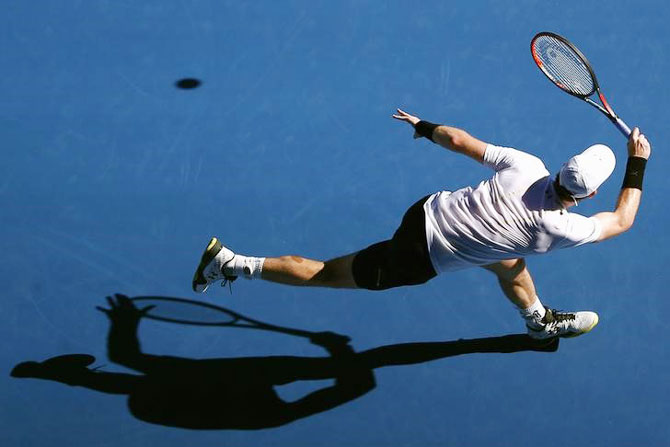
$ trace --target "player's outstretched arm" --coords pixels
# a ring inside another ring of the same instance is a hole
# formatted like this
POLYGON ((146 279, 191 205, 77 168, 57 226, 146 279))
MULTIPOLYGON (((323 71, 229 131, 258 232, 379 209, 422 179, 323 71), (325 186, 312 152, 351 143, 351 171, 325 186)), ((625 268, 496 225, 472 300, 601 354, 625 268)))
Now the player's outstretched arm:
POLYGON ((628 161, 621 191, 614 211, 598 213, 594 217, 600 220, 603 230, 598 240, 601 241, 624 233, 632 227, 639 207, 642 193, 642 181, 646 164, 651 152, 651 147, 645 136, 635 127, 632 132, 628 142, 628 161))
POLYGON ((409 123, 415 129, 414 138, 425 137, 438 144, 448 149, 462 154, 474 159, 479 162, 483 162, 484 153, 487 145, 488 144, 472 136, 465 131, 461 129, 444 125, 437 125, 424 121, 417 117, 409 114, 398 108, 397 113, 391 116, 395 119, 409 123))

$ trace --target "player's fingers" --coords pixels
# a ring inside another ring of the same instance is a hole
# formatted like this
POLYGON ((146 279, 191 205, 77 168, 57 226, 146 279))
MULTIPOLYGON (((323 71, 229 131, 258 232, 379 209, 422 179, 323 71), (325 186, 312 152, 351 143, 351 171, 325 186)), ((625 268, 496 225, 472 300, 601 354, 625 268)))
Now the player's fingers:
POLYGON ((107 309, 100 306, 96 306, 96 309, 108 315, 110 311, 107 309))
POLYGON ((644 137, 641 139, 641 143, 643 147, 647 150, 650 150, 650 144, 646 137, 644 137))
POLYGON ((112 309, 116 307, 115 303, 112 297, 108 296, 106 299, 109 305, 112 309))

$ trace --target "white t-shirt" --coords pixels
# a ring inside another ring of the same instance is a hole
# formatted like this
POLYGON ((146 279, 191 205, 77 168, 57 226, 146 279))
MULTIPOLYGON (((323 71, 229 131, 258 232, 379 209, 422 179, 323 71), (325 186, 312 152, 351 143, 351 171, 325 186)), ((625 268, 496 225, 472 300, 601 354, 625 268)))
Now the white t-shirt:
POLYGON ((427 242, 432 263, 437 273, 494 263, 500 260, 518 258, 562 248, 573 247, 597 241, 602 231, 601 223, 595 218, 568 212, 562 208, 553 186, 553 179, 541 160, 533 155, 514 149, 487 145, 484 156, 484 165, 490 167, 495 171, 495 175, 474 188, 466 187, 453 192, 443 191, 432 195, 424 205, 427 242))

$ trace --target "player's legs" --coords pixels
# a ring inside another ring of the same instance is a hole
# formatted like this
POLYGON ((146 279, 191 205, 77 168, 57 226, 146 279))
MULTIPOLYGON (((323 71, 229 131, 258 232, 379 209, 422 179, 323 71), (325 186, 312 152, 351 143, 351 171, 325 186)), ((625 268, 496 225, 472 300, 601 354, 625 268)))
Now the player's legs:
POLYGON ((237 254, 225 246, 216 238, 212 238, 203 253, 193 278, 193 290, 197 292, 203 292, 213 283, 223 280, 224 284, 228 281, 233 281, 240 276, 250 279, 256 278, 278 283, 296 286, 328 287, 339 288, 358 288, 352 272, 352 263, 357 253, 351 254, 325 261, 320 261, 298 256, 262 257, 254 257, 237 254))
POLYGON ((312 260, 301 256, 260 257, 244 256, 236 253, 221 244, 217 238, 212 238, 202 255, 193 279, 193 289, 197 292, 204 292, 210 284, 220 280, 231 281, 240 276, 250 279, 258 278, 277 283, 298 286, 345 288, 363 288, 373 290, 379 290, 408 285, 422 284, 436 275, 429 256, 425 234, 425 219, 423 205, 428 197, 424 197, 408 209, 392 239, 374 244, 358 252, 325 261, 312 260))
POLYGON ((534 283, 524 259, 511 259, 483 267, 496 274, 500 285, 506 297, 519 308, 520 313, 526 322, 528 333, 531 337, 541 339, 556 337, 574 337, 590 331, 598 324, 598 317, 596 313, 587 311, 571 312, 561 312, 551 309, 545 308, 537 296, 534 283))
POLYGON ((352 263, 357 253, 354 253, 326 261, 319 261, 297 256, 284 256, 272 258, 265 258, 260 277, 265 280, 277 283, 299 286, 307 286, 341 288, 358 288, 352 273, 352 263))
POLYGON ((536 290, 531 276, 524 259, 511 259, 501 261, 495 264, 484 266, 484 268, 496 274, 498 281, 503 292, 508 299, 520 309, 526 309, 531 307, 537 300, 536 290))

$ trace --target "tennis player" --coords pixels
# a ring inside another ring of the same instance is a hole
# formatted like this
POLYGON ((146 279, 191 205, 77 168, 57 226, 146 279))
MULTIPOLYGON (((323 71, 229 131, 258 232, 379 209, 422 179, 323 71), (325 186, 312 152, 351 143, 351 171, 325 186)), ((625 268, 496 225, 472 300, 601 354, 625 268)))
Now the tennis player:
POLYGON ((423 198, 410 207, 392 238, 372 245, 360 251, 323 262, 298 256, 252 257, 236 254, 213 237, 207 245, 191 284, 196 292, 204 292, 210 284, 222 280, 224 285, 240 276, 250 279, 257 278, 290 285, 381 290, 402 286, 422 284, 439 274, 475 266, 483 267, 496 275, 505 296, 519 309, 531 337, 538 339, 578 336, 593 329, 598 322, 598 314, 588 311, 562 312, 544 307, 538 296, 524 257, 601 241, 622 234, 632 227, 640 202, 644 169, 652 147, 636 127, 628 140, 628 161, 621 191, 615 209, 588 217, 568 211, 581 201, 593 197, 599 187, 615 169, 615 156, 608 146, 596 144, 568 160, 553 177, 539 158, 515 149, 488 144, 455 127, 430 123, 398 109, 393 118, 413 125, 415 138, 424 137, 441 146, 471 158, 494 170, 494 176, 474 187, 467 187, 454 191, 441 191, 423 198))

